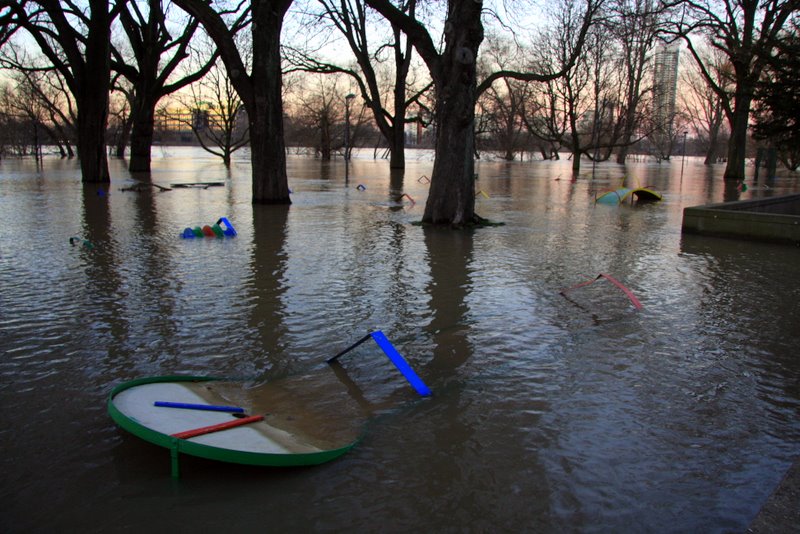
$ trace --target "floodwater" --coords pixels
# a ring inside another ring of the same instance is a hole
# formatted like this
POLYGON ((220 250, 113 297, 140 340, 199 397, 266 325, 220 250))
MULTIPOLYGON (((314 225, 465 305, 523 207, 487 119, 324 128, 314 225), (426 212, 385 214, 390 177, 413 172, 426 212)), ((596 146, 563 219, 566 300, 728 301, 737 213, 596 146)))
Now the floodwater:
MULTIPOLYGON (((506 225, 472 231, 429 230, 412 224, 422 216, 432 164, 430 154, 411 152, 405 177, 390 176, 387 163, 362 154, 351 162, 347 184, 342 160, 330 163, 294 156, 288 159, 292 207, 251 206, 249 163, 240 159, 229 172, 216 159, 194 149, 155 149, 153 180, 160 184, 223 181, 223 187, 121 192, 133 182, 120 161, 111 161, 113 182, 102 190, 81 184, 76 162, 47 159, 40 170, 30 161, 0 161, 0 529, 4 532, 194 531, 521 532, 727 532, 744 530, 800 451, 800 250, 796 247, 681 235, 682 208, 724 199, 722 167, 707 168, 691 158, 668 165, 591 166, 575 183, 569 179, 570 162, 479 162, 477 213, 506 225), (254 394, 276 386, 363 426, 363 439, 351 452, 331 463, 309 468, 256 468, 183 457, 180 480, 171 480, 169 453, 117 428, 105 410, 110 389, 126 380, 174 373, 238 378, 254 394), (374 345, 365 344, 330 368, 324 360, 376 328, 383 331, 434 393, 421 399, 374 345), (665 194, 661 204, 611 207, 594 204, 595 195, 618 185, 624 175, 631 185, 649 185, 665 194), (212 223, 226 215, 240 234, 232 239, 180 239, 183 228, 212 223), (603 273, 628 287, 643 305, 640 311, 607 279, 563 294, 559 292, 603 273)), ((782 174, 774 181, 752 184, 742 199, 800 191, 798 175, 782 174)))

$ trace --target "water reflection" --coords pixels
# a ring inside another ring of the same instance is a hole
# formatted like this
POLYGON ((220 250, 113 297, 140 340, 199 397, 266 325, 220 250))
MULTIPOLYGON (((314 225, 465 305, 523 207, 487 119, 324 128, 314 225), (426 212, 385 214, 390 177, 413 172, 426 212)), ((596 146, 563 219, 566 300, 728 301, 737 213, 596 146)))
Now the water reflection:
POLYGON ((270 370, 278 374, 288 371, 292 360, 287 350, 284 299, 286 291, 287 254, 285 249, 287 236, 288 206, 265 206, 253 205, 253 225, 250 266, 251 272, 245 282, 247 286, 248 304, 246 308, 249 315, 248 323, 251 330, 257 337, 250 342, 258 347, 251 365, 255 374, 260 374, 270 370))
MULTIPOLYGON (((20 161, 0 160, 0 377, 3 525, 6 530, 95 530, 112 523, 128 529, 152 528, 154 519, 191 528, 264 529, 264 502, 271 503, 269 525, 276 530, 354 529, 518 531, 631 530, 742 531, 793 459, 800 441, 797 342, 800 265, 796 248, 680 235, 683 207, 725 199, 722 167, 706 167, 687 157, 682 181, 679 166, 664 164, 597 165, 594 174, 570 180, 570 162, 479 162, 477 213, 507 225, 468 233, 418 227, 429 186, 415 177, 430 175, 430 157, 410 158, 406 176, 388 171, 386 162, 357 157, 350 162, 351 186, 344 185, 344 163, 289 157, 293 206, 252 206, 248 161, 239 159, 231 169, 188 149, 166 149, 153 163, 152 182, 225 181, 222 188, 122 192, 132 178, 112 161, 113 182, 104 195, 80 182, 76 162, 45 160, 42 168, 20 161), (170 485, 167 454, 119 431, 104 413, 107 391, 124 379, 172 373, 243 377, 245 386, 231 389, 265 410, 280 407, 287 423, 308 419, 327 437, 348 436, 368 420, 364 442, 338 462, 308 470, 273 471, 189 461, 180 484, 170 485), (323 361, 376 327, 383 330, 435 393, 420 400, 381 353, 366 344, 332 370, 323 361), (596 206, 595 196, 622 183, 652 186, 665 196, 655 205, 596 206), (557 291, 605 271, 630 288, 645 307, 637 312, 611 284, 595 284, 570 303, 557 291), (226 215, 240 232, 236 239, 179 239, 184 227, 211 223, 226 215), (68 244, 76 234, 96 244, 94 249, 68 244), (44 499, 50 514, 38 513, 44 499)), ((797 176, 779 175, 767 189, 760 185, 739 193, 743 199, 793 192, 799 188, 797 176)))
POLYGON ((432 316, 430 322, 426 328, 432 338, 434 346, 432 359, 429 365, 436 374, 437 379, 446 384, 449 379, 458 376, 457 370, 471 357, 472 349, 468 339, 469 322, 467 316, 469 309, 466 299, 472 285, 470 277, 473 248, 473 235, 472 231, 454 232, 443 229, 425 227, 424 232, 424 242, 426 247, 430 278, 426 291, 429 296, 429 306, 432 316))

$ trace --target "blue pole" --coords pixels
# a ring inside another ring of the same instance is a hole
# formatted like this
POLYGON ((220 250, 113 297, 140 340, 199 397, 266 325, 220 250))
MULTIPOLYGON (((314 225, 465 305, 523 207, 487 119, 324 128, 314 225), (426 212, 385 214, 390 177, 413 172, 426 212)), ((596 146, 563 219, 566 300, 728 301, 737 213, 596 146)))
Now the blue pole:
POLYGON ((404 376, 407 380, 421 396, 431 396, 431 390, 427 387, 402 356, 380 330, 371 333, 372 338, 379 346, 391 361, 404 376))
POLYGON ((238 413, 243 413, 244 409, 240 407, 229 406, 211 405, 186 403, 163 401, 154 401, 153 405, 157 407, 163 407, 185 409, 225 412, 238 413))

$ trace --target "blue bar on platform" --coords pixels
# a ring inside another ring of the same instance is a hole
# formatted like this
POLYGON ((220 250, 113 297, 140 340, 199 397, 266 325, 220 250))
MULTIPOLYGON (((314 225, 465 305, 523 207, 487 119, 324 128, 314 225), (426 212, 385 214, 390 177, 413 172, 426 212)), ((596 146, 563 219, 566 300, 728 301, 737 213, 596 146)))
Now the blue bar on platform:
POLYGON ((211 405, 184 403, 161 401, 154 401, 154 406, 161 407, 201 410, 237 413, 243 413, 244 409, 240 407, 229 406, 211 405))
POLYGON ((404 376, 407 380, 421 396, 431 396, 431 390, 427 387, 402 356, 385 336, 381 331, 375 331, 370 334, 374 340, 397 368, 404 376))

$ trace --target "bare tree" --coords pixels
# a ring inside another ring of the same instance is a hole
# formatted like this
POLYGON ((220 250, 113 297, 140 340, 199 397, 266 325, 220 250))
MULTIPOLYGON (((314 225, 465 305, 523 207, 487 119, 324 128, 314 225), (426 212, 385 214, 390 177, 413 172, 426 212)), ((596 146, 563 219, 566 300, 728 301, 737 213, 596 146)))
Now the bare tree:
POLYGON ((251 152, 253 203, 291 204, 286 169, 286 155, 283 131, 283 115, 280 38, 284 17, 293 0, 251 0, 247 9, 252 18, 252 68, 249 74, 244 58, 236 45, 235 30, 241 23, 241 17, 230 24, 204 0, 175 0, 176 4, 200 21, 218 48, 232 84, 242 101, 248 116, 251 152))
MULTIPOLYGON (((561 76, 537 85, 538 101, 538 117, 525 116, 525 123, 531 134, 544 141, 566 147, 571 153, 573 174, 577 176, 580 171, 582 155, 599 159, 598 149, 604 128, 611 123, 608 113, 610 107, 606 84, 610 83, 607 55, 611 44, 608 33, 602 25, 593 26, 585 37, 585 44, 577 55, 574 48, 574 35, 582 23, 582 18, 574 1, 566 0, 554 8, 555 23, 548 34, 543 37, 534 54, 534 61, 552 70, 567 62, 571 56, 575 58, 561 76)), ((606 139, 606 145, 613 144, 606 139)))
MULTIPOLYGON (((504 159, 511 161, 515 159, 516 153, 525 149, 525 142, 528 137, 523 119, 523 110, 531 92, 530 85, 526 82, 503 77, 491 85, 478 98, 478 118, 476 135, 479 139, 484 132, 489 135, 494 149, 498 150, 504 159)), ((479 75, 486 76, 495 70, 522 70, 518 66, 520 54, 515 54, 515 48, 510 41, 499 38, 487 39, 488 46, 484 49, 479 65, 479 75)))
POLYGON ((686 0, 678 3, 672 19, 671 31, 676 35, 683 38, 690 53, 697 63, 704 78, 721 100, 731 131, 727 154, 727 164, 724 176, 726 181, 740 181, 744 179, 747 136, 751 108, 757 83, 780 37, 780 32, 791 16, 795 15, 800 8, 800 0, 686 0), (732 66, 734 89, 732 94, 716 82, 713 71, 706 63, 693 38, 701 35, 711 46, 724 54, 732 66))
POLYGON ((2 108, 16 123, 14 144, 16 152, 21 155, 32 154, 38 162, 42 157, 43 145, 48 142, 49 133, 46 122, 46 111, 32 86, 24 76, 20 75, 13 92, 6 86, 2 98, 2 108))
MULTIPOLYGON (((32 37, 52 66, 63 79, 73 96, 77 112, 76 124, 77 146, 83 182, 106 182, 110 180, 105 151, 105 135, 110 87, 110 39, 111 25, 125 1, 111 2, 107 0, 88 0, 84 5, 69 1, 41 0, 35 2, 28 0, 0 0, 0 10, 9 19, 4 34, 21 29, 32 37)), ((19 69, 26 69, 25 65, 12 65, 19 69)))
POLYGON ((345 115, 341 94, 340 79, 334 76, 318 75, 313 75, 304 79, 303 87, 293 95, 295 101, 294 114, 313 137, 307 140, 309 146, 313 147, 317 155, 323 160, 327 161, 331 159, 333 152, 344 146, 344 139, 342 134, 344 121, 339 119, 345 115))
POLYGON ((193 111, 191 119, 182 121, 191 128, 196 138, 204 150, 221 158, 226 167, 230 166, 233 153, 250 143, 244 107, 222 65, 218 63, 199 81, 190 86, 190 94, 176 98, 184 107, 193 111))
MULTIPOLYGON (((682 112, 685 116, 696 137, 704 148, 705 155, 704 164, 709 165, 714 164, 722 153, 720 143, 722 136, 726 134, 724 104, 718 93, 711 88, 696 64, 692 58, 692 63, 683 70, 681 78, 685 90, 681 92, 680 97, 682 112)), ((733 89, 733 78, 732 67, 726 56, 712 49, 703 54, 703 62, 706 66, 708 72, 714 79, 717 86, 724 89, 727 93, 731 93, 733 89)))
POLYGON ((479 123, 484 124, 475 135, 485 132, 489 134, 494 149, 498 151, 505 160, 512 161, 516 158, 516 153, 525 149, 526 131, 522 116, 524 104, 527 97, 528 87, 526 83, 510 79, 503 79, 494 84, 479 97, 478 103, 479 123))
POLYGON ((642 127, 645 99, 648 92, 645 83, 652 51, 657 41, 657 36, 660 30, 661 6, 652 0, 618 0, 614 8, 613 23, 608 27, 615 35, 622 48, 620 60, 620 72, 624 80, 624 90, 619 103, 619 110, 622 128, 617 155, 617 163, 623 164, 627 158, 629 147, 637 141, 636 132, 642 127))
MULTIPOLYGON (((412 75, 413 46, 410 40, 405 39, 400 28, 392 23, 389 31, 374 31, 380 22, 370 19, 364 0, 317 0, 322 10, 314 17, 319 20, 328 21, 345 39, 356 60, 357 67, 349 67, 343 62, 326 61, 296 47, 284 47, 285 55, 290 66, 289 71, 298 70, 321 73, 343 73, 353 78, 366 105, 371 111, 377 126, 389 146, 390 154, 390 168, 402 170, 405 166, 405 125, 419 120, 418 116, 409 116, 409 110, 422 103, 419 98, 430 88, 429 82, 418 86, 412 75), (376 34, 388 37, 373 44, 369 38, 376 34), (392 78, 384 82, 383 77, 392 78), (384 72, 391 72, 387 77, 384 72)), ((414 21, 416 16, 416 0, 409 0, 400 3, 399 9, 414 21)))
MULTIPOLYGON (((444 50, 440 51, 426 28, 415 19, 402 12, 388 0, 366 0, 368 4, 405 33, 429 69, 435 88, 436 99, 435 114, 437 131, 434 166, 430 190, 422 222, 458 227, 482 221, 475 213, 474 168, 474 140, 475 106, 478 96, 500 78, 510 78, 527 81, 545 81, 557 78, 572 66, 578 54, 570 56, 566 64, 554 72, 533 72, 497 71, 489 75, 479 84, 477 78, 478 51, 484 37, 482 18, 485 9, 481 0, 449 0, 444 25, 444 50)), ((589 0, 585 12, 584 23, 575 36, 575 48, 579 53, 599 3, 589 0)))
MULTIPOLYGON (((16 83, 16 90, 20 98, 9 102, 9 108, 29 118, 37 129, 37 139, 42 140, 41 132, 46 135, 48 143, 55 145, 62 157, 74 157, 72 146, 75 141, 75 123, 74 106, 63 80, 55 70, 46 69, 42 70, 27 69, 16 71, 12 76, 16 83)), ((32 60, 20 60, 18 55, 14 56, 21 64, 34 65, 32 60)))
POLYGON ((217 57, 217 52, 209 53, 193 72, 185 72, 178 78, 174 77, 178 68, 189 55, 188 49, 197 32, 199 21, 193 17, 183 23, 183 30, 174 38, 168 28, 168 13, 161 0, 148 0, 144 2, 129 0, 120 13, 120 23, 127 37, 132 57, 126 58, 124 52, 114 47, 112 67, 131 82, 132 88, 130 101, 132 126, 129 169, 134 172, 149 171, 150 167, 156 105, 161 98, 177 91, 200 79, 211 69, 217 57))

